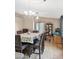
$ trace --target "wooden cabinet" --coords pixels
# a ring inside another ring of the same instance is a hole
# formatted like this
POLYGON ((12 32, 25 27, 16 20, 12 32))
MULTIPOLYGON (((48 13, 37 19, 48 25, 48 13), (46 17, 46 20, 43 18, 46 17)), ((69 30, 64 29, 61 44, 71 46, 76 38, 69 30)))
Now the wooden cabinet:
POLYGON ((53 40, 54 46, 56 46, 58 48, 63 48, 63 44, 61 36, 54 36, 54 42, 53 40))
POLYGON ((46 35, 52 35, 53 29, 53 24, 49 23, 48 22, 45 26, 46 35))
POLYGON ((47 39, 50 43, 52 41, 52 37, 53 29, 53 24, 51 23, 46 23, 45 25, 45 29, 46 35, 45 33, 46 37, 46 41, 47 39))

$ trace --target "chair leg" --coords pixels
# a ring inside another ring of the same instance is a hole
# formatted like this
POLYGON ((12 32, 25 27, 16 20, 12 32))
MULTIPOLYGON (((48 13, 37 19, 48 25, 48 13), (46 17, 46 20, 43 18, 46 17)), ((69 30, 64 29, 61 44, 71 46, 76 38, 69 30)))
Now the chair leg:
POLYGON ((39 59, 41 59, 40 47, 39 45, 39 59))

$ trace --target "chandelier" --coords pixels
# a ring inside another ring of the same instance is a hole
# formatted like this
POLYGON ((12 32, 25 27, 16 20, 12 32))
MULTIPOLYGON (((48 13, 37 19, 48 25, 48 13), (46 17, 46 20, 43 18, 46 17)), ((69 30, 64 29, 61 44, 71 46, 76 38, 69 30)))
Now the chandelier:
MULTIPOLYGON (((36 16, 36 19, 39 19, 39 15, 38 17, 39 12, 37 12, 38 10, 34 12, 34 11, 31 10, 31 0, 28 0, 28 7, 29 5, 28 11, 24 11, 24 14, 30 16, 36 16)), ((46 0, 44 0, 42 1, 46 2, 46 0)), ((37 9, 38 9, 38 8, 37 7, 37 9)))

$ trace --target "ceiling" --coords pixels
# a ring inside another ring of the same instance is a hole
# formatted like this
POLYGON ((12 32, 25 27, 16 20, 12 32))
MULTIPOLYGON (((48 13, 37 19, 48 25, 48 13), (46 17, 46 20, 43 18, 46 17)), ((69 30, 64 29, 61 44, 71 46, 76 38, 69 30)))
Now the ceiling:
POLYGON ((46 0, 45 2, 42 0, 15 0, 15 11, 20 13, 24 14, 24 11, 29 11, 30 10, 34 12, 38 12, 38 16, 47 17, 55 18, 59 18, 63 13, 63 0, 46 0))

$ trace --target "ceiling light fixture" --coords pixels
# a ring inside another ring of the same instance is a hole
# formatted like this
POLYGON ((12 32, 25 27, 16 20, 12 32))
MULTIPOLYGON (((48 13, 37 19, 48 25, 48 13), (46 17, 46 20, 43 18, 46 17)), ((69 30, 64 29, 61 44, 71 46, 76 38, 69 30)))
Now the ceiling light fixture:
POLYGON ((46 2, 46 0, 42 0, 45 2, 46 2))
POLYGON ((30 10, 28 11, 24 11, 24 14, 27 15, 35 15, 36 13, 30 10))
POLYGON ((38 17, 39 12, 36 12, 36 19, 39 19, 39 15, 38 17))
POLYGON ((36 16, 36 19, 39 19, 39 16, 36 16))
MULTIPOLYGON (((30 0, 28 0, 29 4, 28 3, 29 8, 28 6, 28 12, 27 10, 25 11, 24 12, 25 15, 30 16, 35 16, 35 19, 39 19, 38 13, 39 14, 38 12, 33 12, 31 9, 31 4, 30 0)), ((45 1, 47 0, 42 0, 45 1)))
POLYGON ((28 15, 28 12, 26 11, 23 12, 25 13, 23 14, 28 15))

